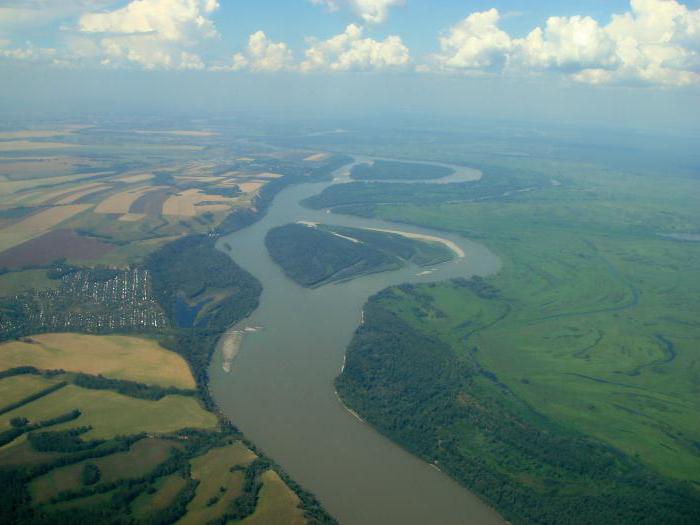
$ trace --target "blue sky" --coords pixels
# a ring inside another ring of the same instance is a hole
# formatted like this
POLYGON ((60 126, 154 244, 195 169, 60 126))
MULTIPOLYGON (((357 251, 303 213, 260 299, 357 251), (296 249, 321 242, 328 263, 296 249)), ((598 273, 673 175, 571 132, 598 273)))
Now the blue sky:
MULTIPOLYGON (((497 109, 532 107, 532 112, 545 113, 546 100, 560 98, 560 93, 572 93, 571 105, 614 108, 616 99, 625 107, 630 100, 651 101, 657 106, 638 109, 651 114, 670 107, 686 108, 697 101, 700 82, 700 0, 499 0, 231 0, 0 0, 0 71, 8 81, 0 89, 6 106, 44 91, 31 83, 33 78, 77 79, 75 89, 80 94, 79 83, 100 83, 101 79, 118 78, 127 84, 149 91, 166 75, 174 75, 183 85, 212 84, 243 90, 268 92, 269 102, 281 76, 300 91, 321 92, 324 85, 350 86, 362 90, 369 102, 409 106, 417 102, 401 92, 424 92, 424 98, 445 97, 444 112, 469 106, 469 98, 499 95, 503 101, 488 100, 497 109)), ((104 94, 91 92, 82 94, 91 99, 104 94)), ((331 101, 333 93, 323 93, 331 101)))

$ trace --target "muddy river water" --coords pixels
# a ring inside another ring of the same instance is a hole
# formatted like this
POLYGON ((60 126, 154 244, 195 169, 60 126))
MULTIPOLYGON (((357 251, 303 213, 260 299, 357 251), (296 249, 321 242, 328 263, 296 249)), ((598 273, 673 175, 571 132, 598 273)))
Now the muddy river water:
MULTIPOLYGON (((417 227, 333 214, 301 207, 300 200, 318 193, 329 185, 347 182, 350 165, 335 171, 333 182, 298 184, 279 192, 264 219, 219 241, 219 246, 264 285, 259 309, 233 330, 243 333, 232 361, 231 341, 217 350, 211 365, 211 392, 224 413, 264 452, 277 461, 296 481, 316 495, 329 512, 345 525, 503 524, 502 518, 481 500, 433 466, 404 451, 347 410, 336 396, 332 383, 343 367, 345 350, 362 318, 362 307, 370 296, 388 286, 406 282, 418 283, 495 273, 501 266, 498 258, 481 245, 458 236, 417 227), (396 271, 369 275, 347 282, 306 290, 287 278, 267 254, 263 239, 270 228, 299 221, 400 231, 443 238, 455 244, 464 256, 427 270, 411 265, 396 271)), ((478 178, 478 172, 461 168, 449 178, 450 182, 478 178)))

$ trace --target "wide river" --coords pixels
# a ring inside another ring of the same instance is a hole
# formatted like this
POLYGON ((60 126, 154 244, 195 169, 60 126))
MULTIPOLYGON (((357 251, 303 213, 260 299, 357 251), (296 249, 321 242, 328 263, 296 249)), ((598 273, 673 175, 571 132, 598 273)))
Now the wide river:
MULTIPOLYGON (((431 230, 376 220, 370 220, 305 209, 299 202, 331 185, 348 181, 350 165, 334 172, 334 182, 298 184, 279 192, 263 220, 220 240, 219 248, 231 247, 230 254, 236 262, 261 281, 263 290, 259 308, 236 328, 261 327, 258 331, 247 333, 228 373, 223 370, 224 358, 221 348, 216 352, 210 369, 212 394, 222 410, 255 444, 276 461, 298 482, 317 496, 330 513, 345 525, 504 524, 502 518, 473 494, 431 465, 413 456, 377 432, 346 409, 335 394, 333 380, 340 373, 346 349, 354 332, 361 322, 363 305, 371 295, 391 285, 407 282, 425 282, 493 273, 499 269, 500 260, 483 246, 460 237, 431 230), (270 228, 298 221, 308 221, 355 227, 387 229, 441 237, 457 244, 466 255, 438 266, 431 273, 412 265, 400 270, 365 276, 346 283, 327 285, 317 289, 305 289, 288 279, 270 258, 263 242, 270 228)), ((459 168, 461 175, 451 176, 449 181, 475 179, 479 173, 459 168)))

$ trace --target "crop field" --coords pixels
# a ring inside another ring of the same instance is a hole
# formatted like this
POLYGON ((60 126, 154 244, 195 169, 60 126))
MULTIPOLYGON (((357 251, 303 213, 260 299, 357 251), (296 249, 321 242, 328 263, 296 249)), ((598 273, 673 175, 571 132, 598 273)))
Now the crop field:
POLYGON ((55 381, 38 376, 12 376, 0 380, 0 409, 17 402, 55 384, 55 381))
POLYGON ((18 245, 26 241, 39 236, 49 231, 55 226, 80 213, 90 208, 90 205, 70 205, 46 209, 28 217, 13 225, 0 230, 0 252, 18 245))
MULTIPOLYGON (((56 289, 59 283, 57 280, 49 279, 47 275, 47 271, 43 269, 27 270, 17 272, 10 272, 0 275, 0 297, 9 297, 33 290, 52 289, 56 289)), ((11 266, 4 263, 7 262, 0 255, 0 267, 11 266)))
POLYGON ((75 202, 88 195, 102 191, 111 188, 111 186, 104 184, 92 184, 81 188, 79 191, 72 192, 66 196, 60 198, 51 204, 58 205, 62 205, 71 204, 75 202))
POLYGON ((183 525, 205 523, 220 517, 225 513, 232 501, 240 495, 244 481, 244 474, 242 470, 230 471, 233 466, 245 467, 255 459, 256 455, 239 442, 225 447, 214 448, 202 456, 196 457, 191 461, 192 477, 200 482, 196 490, 195 495, 188 505, 186 515, 179 523, 183 525), (218 498, 214 504, 209 503, 213 498, 218 498))
POLYGON ((132 479, 142 477, 150 472, 166 460, 174 448, 181 448, 177 442, 155 438, 146 438, 138 441, 132 445, 128 451, 115 453, 105 457, 87 460, 55 469, 44 475, 34 479, 30 485, 32 500, 36 503, 45 503, 63 491, 80 489, 81 485, 81 473, 84 467, 88 463, 96 465, 101 472, 100 481, 108 483, 124 479, 132 479))
POLYGON ((156 186, 146 186, 127 190, 116 194, 111 195, 98 204, 95 208, 94 212, 100 214, 125 214, 129 213, 132 204, 140 198, 150 192, 162 189, 162 187, 156 186))
POLYGON ((66 229, 56 229, 6 250, 0 253, 0 267, 9 268, 22 267, 28 265, 44 265, 63 258, 76 262, 101 258, 116 247, 93 238, 79 235, 72 230, 66 229))
POLYGON ((176 395, 166 396, 157 401, 138 399, 106 390, 95 390, 69 385, 55 392, 0 416, 0 428, 7 430, 10 426, 10 420, 16 417, 25 417, 31 422, 45 421, 69 413, 74 410, 80 410, 81 414, 77 419, 51 427, 52 431, 83 426, 92 428, 82 436, 87 439, 109 439, 119 435, 128 435, 142 433, 169 433, 185 428, 198 428, 211 429, 215 428, 217 421, 213 414, 204 410, 196 398, 176 395))
POLYGON ((187 483, 186 479, 179 474, 171 474, 173 475, 163 477, 153 484, 153 494, 145 493, 138 496, 132 504, 132 509, 134 517, 138 520, 146 520, 155 518, 159 512, 163 511, 170 507, 178 495, 185 487, 187 483))
MULTIPOLYGON (((370 213, 389 219, 459 232, 483 242, 503 259, 503 270, 489 281, 501 291, 500 303, 509 307, 509 314, 471 335, 462 348, 478 346, 478 361, 540 412, 565 425, 610 444, 668 476, 700 483, 700 418, 700 365, 697 343, 700 337, 697 313, 700 309, 700 244, 662 238, 659 233, 690 232, 700 229, 700 216, 691 196, 700 190, 695 180, 668 176, 659 195, 657 178, 591 168, 570 170, 565 175, 555 166, 540 167, 545 177, 555 172, 559 183, 506 200, 425 205, 409 202, 402 205, 375 206, 370 213)), ((470 309, 463 305, 445 310, 455 324, 470 321, 470 309)))
POLYGON ((181 192, 168 198, 163 204, 162 213, 166 216, 191 217, 210 211, 223 211, 229 208, 234 199, 229 198, 218 195, 214 195, 204 194, 201 190, 195 189, 189 189, 181 192), (206 202, 216 202, 216 204, 199 204, 206 202))
POLYGON ((246 525, 264 525, 272 523, 282 523, 290 525, 302 525, 307 523, 302 510, 298 507, 299 499, 284 483, 276 472, 269 470, 261 475, 263 484, 260 493, 258 506, 252 515, 240 522, 246 525))
POLYGON ((30 342, 16 341, 0 344, 0 370, 21 366, 33 366, 39 369, 50 370, 59 369, 139 382, 167 387, 194 388, 195 384, 187 363, 178 355, 166 350, 152 340, 142 338, 123 336, 97 336, 69 333, 35 335, 31 338, 30 342))

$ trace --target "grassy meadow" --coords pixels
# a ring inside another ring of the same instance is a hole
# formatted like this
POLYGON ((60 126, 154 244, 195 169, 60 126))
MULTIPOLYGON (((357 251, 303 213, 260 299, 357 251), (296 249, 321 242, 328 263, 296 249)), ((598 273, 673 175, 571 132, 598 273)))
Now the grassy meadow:
MULTIPOLYGON (((696 343, 700 338, 696 315, 700 308, 700 244, 663 238, 658 234, 698 230, 700 219, 690 197, 698 184, 688 179, 674 179, 659 196, 658 181, 639 176, 588 173, 584 176, 562 178, 561 185, 510 200, 422 207, 418 205, 377 207, 378 216, 459 232, 482 241, 503 259, 503 270, 490 281, 499 289, 510 312, 500 320, 470 336, 467 344, 479 347, 478 360, 539 411, 611 444, 670 476, 700 482, 700 428, 699 411, 700 367, 696 343)), ((456 323, 471 319, 462 306, 445 310, 456 323)))

